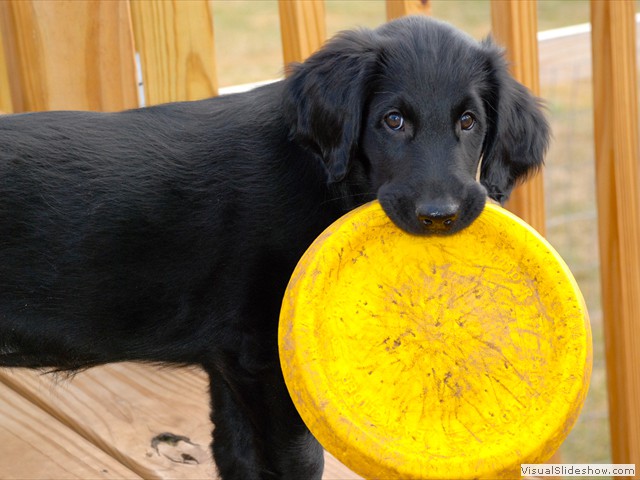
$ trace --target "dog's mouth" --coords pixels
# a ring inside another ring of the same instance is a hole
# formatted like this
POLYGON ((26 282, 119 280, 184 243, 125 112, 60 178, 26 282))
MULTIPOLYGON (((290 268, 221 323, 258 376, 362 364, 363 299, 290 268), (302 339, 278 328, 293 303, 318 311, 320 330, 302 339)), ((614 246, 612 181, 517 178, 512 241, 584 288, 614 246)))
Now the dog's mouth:
POLYGON ((454 234, 469 226, 480 214, 484 208, 487 196, 479 189, 473 189, 461 201, 425 202, 417 202, 413 199, 405 196, 394 195, 390 193, 379 192, 378 199, 384 211, 396 226, 408 233, 421 236, 436 235, 444 236, 454 234))

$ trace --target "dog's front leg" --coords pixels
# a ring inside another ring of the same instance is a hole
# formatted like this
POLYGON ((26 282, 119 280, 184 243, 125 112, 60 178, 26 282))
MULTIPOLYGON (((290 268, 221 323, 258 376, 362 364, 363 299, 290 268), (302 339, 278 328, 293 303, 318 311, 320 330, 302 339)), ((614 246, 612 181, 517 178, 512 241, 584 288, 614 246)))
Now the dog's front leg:
POLYGON ((237 364, 208 369, 211 381, 212 407, 212 420, 215 426, 212 450, 222 480, 284 479, 291 480, 320 480, 324 464, 322 448, 301 420, 289 396, 277 360, 272 367, 264 369, 258 374, 241 371, 237 364))

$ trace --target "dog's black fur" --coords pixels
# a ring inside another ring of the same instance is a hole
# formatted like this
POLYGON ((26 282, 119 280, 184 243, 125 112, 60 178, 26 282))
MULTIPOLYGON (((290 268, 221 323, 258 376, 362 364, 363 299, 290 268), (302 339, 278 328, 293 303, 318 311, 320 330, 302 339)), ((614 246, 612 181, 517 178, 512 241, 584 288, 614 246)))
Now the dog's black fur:
POLYGON ((486 195, 504 202, 516 182, 540 166, 550 133, 536 99, 509 75, 500 49, 490 41, 478 43, 444 23, 414 16, 371 29, 341 33, 304 63, 293 67, 287 79, 246 93, 187 103, 178 103, 116 113, 51 112, 0 116, 0 366, 76 370, 110 362, 131 361, 201 365, 210 376, 215 431, 214 456, 223 479, 285 478, 306 480, 322 476, 322 450, 298 416, 283 383, 277 352, 277 323, 282 295, 297 260, 316 236, 340 215, 377 196, 388 215, 400 228, 414 234, 451 234, 469 225, 483 209, 486 195), (480 181, 475 180, 481 156, 480 181))

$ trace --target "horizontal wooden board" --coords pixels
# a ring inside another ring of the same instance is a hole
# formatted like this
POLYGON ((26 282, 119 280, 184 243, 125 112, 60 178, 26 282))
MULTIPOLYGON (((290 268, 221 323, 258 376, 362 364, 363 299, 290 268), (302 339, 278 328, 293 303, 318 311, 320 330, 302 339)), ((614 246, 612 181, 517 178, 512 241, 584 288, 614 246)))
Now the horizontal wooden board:
POLYGON ((360 480, 363 478, 356 474, 344 465, 329 453, 325 451, 325 467, 323 476, 323 480, 360 480))
POLYGON ((60 376, 42 375, 29 371, 0 371, 0 379, 61 422, 84 437, 141 476, 152 479, 168 478, 181 479, 211 478, 215 475, 209 448, 212 426, 208 417, 209 411, 206 379, 201 371, 182 369, 158 369, 132 364, 115 364, 82 372, 71 379, 60 376), (171 442, 153 442, 157 436, 166 433, 189 439, 191 443, 182 442, 176 445, 184 450, 171 449, 171 442))
MULTIPOLYGON (((209 445, 213 426, 209 420, 208 381, 205 374, 198 369, 159 368, 135 364, 116 364, 89 370, 70 378, 59 375, 45 375, 25 370, 0 370, 0 380, 24 397, 21 402, 16 394, 10 392, 20 408, 31 408, 21 416, 28 419, 32 410, 45 416, 40 422, 58 425, 71 436, 76 431, 79 444, 87 443, 84 437, 117 460, 117 465, 126 465, 131 472, 148 479, 191 479, 216 478, 216 471, 210 454, 209 445), (180 441, 181 437, 190 439, 180 441)), ((40 450, 57 452, 56 435, 42 434, 23 446, 16 447, 16 477, 50 478, 49 469, 55 469, 55 455, 38 457, 42 476, 25 466, 40 450)), ((327 453, 324 480, 348 480, 361 478, 327 453)), ((69 469, 77 478, 97 477, 70 462, 69 469)), ((5 416, 15 417, 14 408, 2 401, 0 405, 0 420, 5 416)), ((11 435, 22 435, 23 424, 18 424, 11 435)), ((3 465, 0 460, 0 478, 5 478, 3 465)), ((128 478, 123 473, 119 478, 128 478)), ((0 429, 0 443, 3 434, 0 429)))
POLYGON ((5 480, 16 479, 106 479, 110 478, 133 479, 141 478, 120 463, 36 406, 0 382, 0 443, 1 447, 0 462, 0 478, 5 480))

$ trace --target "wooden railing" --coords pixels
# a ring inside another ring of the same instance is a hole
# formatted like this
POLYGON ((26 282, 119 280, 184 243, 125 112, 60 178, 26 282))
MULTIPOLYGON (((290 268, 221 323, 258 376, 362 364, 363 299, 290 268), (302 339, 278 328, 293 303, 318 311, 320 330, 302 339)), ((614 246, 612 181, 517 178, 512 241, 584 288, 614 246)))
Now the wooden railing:
MULTIPOLYGON (((0 0, 0 111, 9 112, 60 109, 85 109, 115 111, 139 105, 134 51, 139 53, 143 72, 146 105, 207 97, 217 94, 212 6, 207 0, 183 0, 175 3, 162 0, 132 0, 124 1, 74 0, 50 2, 35 0, 0 0)), ((613 462, 640 464, 640 253, 639 156, 634 7, 634 2, 592 0, 594 105, 600 244, 605 321, 613 462)), ((491 0, 493 36, 506 46, 515 76, 537 94, 538 90, 536 0, 491 0)), ((278 0, 285 63, 303 60, 326 40, 323 0, 278 0)), ((544 233, 544 192, 541 174, 515 192, 508 207, 544 233)), ((428 0, 386 0, 388 19, 408 14, 429 14, 430 6, 428 0)))
POLYGON ((605 324, 606 355, 613 462, 618 463, 633 463, 640 467, 640 217, 637 71, 635 45, 636 40, 634 6, 632 2, 607 2, 592 0, 591 8, 594 97, 594 122, 601 275, 605 324))

